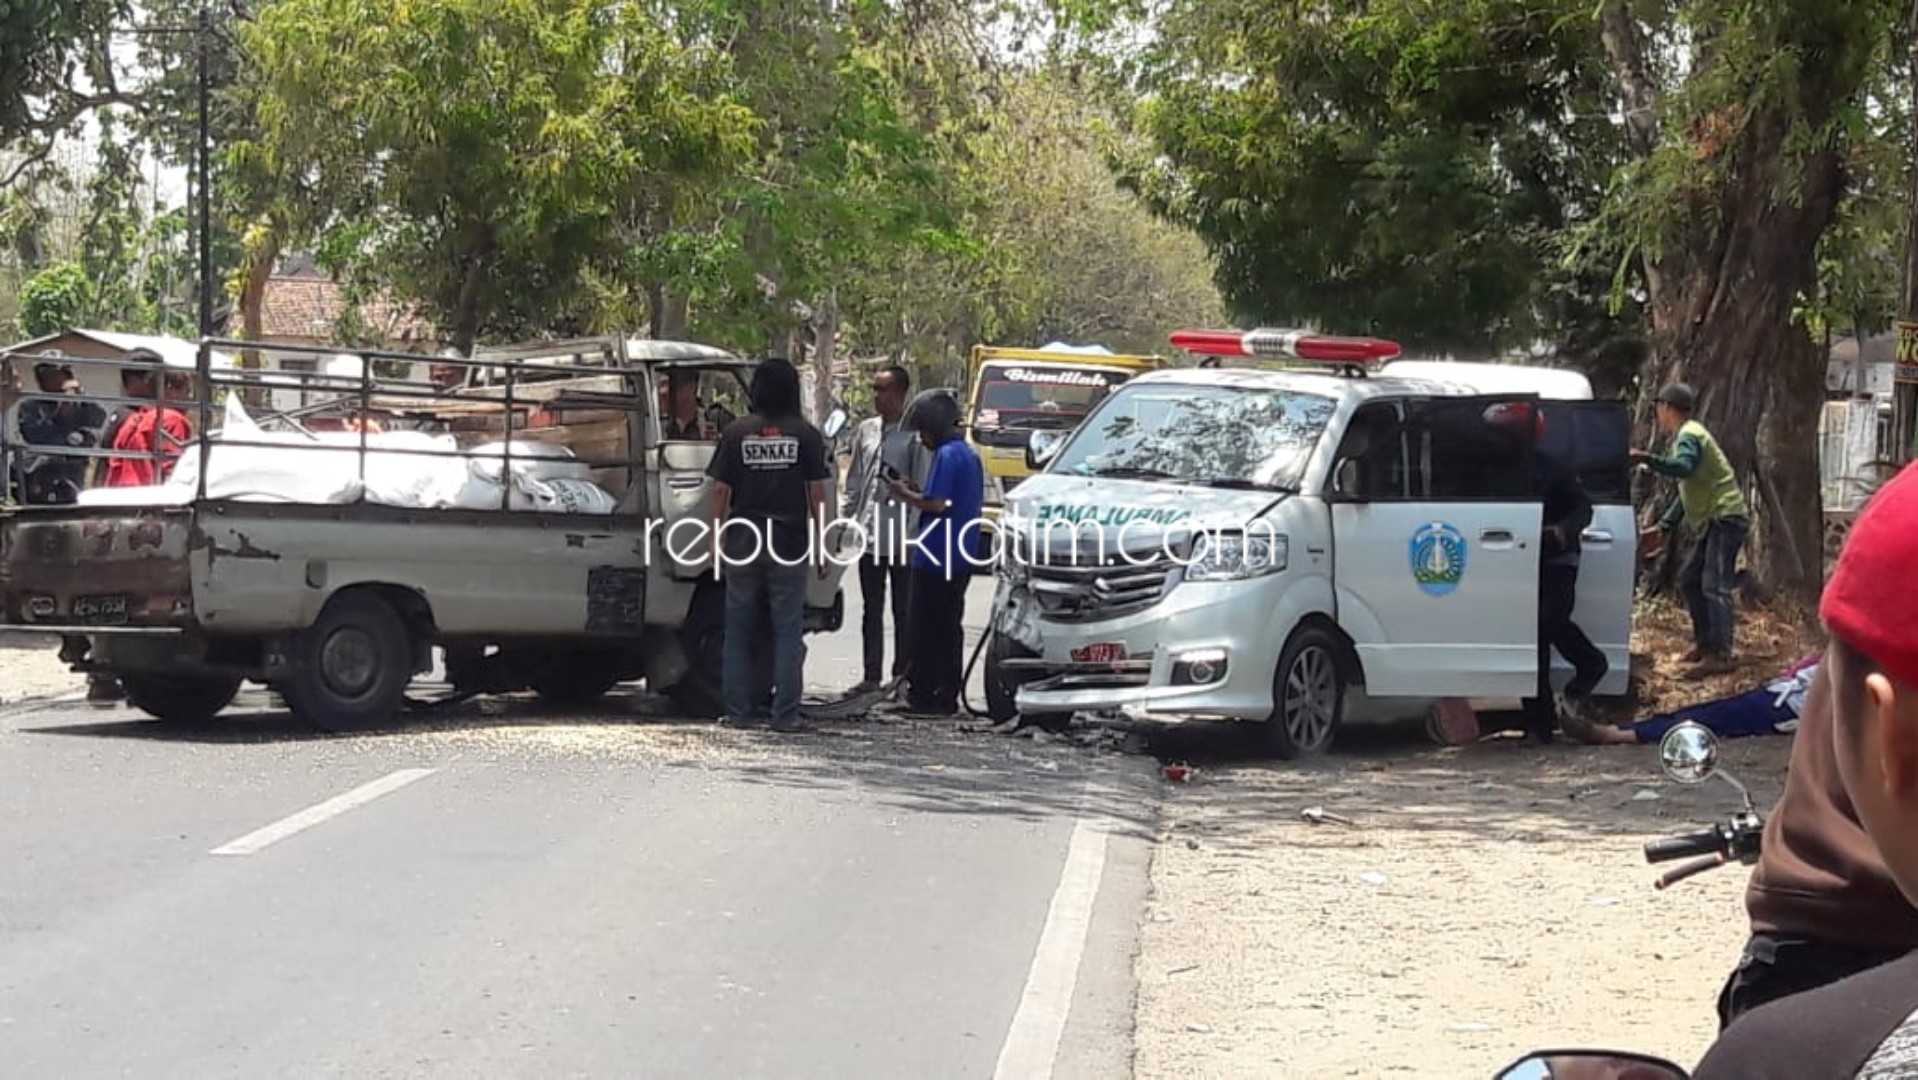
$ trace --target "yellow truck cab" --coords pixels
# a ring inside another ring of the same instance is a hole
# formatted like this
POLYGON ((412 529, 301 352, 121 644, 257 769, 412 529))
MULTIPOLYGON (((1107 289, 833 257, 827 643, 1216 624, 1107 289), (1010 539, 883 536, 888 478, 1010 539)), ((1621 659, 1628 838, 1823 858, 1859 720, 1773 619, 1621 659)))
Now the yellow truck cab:
POLYGON ((966 433, 981 459, 985 477, 984 516, 989 527, 995 526, 1007 493, 1032 474, 1025 452, 1033 431, 1072 432, 1089 412, 1113 390, 1136 375, 1170 365, 1166 357, 1116 354, 1100 346, 1076 346, 1055 342, 1038 349, 979 345, 972 348, 967 381, 966 433))

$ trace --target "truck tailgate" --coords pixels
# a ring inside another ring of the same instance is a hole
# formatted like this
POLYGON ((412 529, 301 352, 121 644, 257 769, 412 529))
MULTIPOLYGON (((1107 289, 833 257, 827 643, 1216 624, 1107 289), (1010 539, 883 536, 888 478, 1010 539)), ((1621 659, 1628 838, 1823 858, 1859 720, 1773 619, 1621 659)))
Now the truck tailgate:
POLYGON ((189 507, 16 507, 0 514, 0 621, 9 626, 49 629, 91 627, 175 627, 192 621, 190 552, 195 511, 189 507))

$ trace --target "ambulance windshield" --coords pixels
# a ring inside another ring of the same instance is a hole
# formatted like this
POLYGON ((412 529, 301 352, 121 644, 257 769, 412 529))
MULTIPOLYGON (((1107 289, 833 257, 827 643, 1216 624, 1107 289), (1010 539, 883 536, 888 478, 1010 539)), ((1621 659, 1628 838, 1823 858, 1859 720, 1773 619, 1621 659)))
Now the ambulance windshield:
POLYGON ((1244 386, 1137 383, 1121 387, 1082 428, 1046 471, 1068 475, 1103 476, 1234 487, 1295 491, 1337 405, 1334 398, 1296 391, 1244 386))

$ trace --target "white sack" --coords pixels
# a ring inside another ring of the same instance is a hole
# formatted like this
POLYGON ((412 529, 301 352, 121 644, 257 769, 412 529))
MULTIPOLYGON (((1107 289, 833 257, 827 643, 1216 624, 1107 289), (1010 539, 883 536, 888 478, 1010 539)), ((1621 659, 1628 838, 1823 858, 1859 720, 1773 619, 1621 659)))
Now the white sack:
MULTIPOLYGON (((591 468, 580 461, 570 449, 556 444, 522 440, 511 440, 512 472, 514 477, 542 481, 561 478, 586 481, 591 479, 591 468)), ((473 475, 484 481, 496 484, 502 483, 507 443, 502 440, 475 447, 467 451, 473 475)))
POLYGON ((617 510, 617 502, 609 492, 588 480, 561 478, 546 479, 516 478, 514 485, 514 508, 519 510, 522 496, 531 502, 529 508, 539 512, 556 513, 609 515, 617 510))

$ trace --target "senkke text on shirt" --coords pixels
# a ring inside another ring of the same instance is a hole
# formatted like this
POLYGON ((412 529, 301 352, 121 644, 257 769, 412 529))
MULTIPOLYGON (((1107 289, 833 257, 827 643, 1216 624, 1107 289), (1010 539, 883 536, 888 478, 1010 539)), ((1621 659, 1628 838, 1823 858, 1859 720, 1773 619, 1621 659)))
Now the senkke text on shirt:
POLYGON ((795 436, 781 434, 772 436, 754 435, 745 436, 741 442, 742 462, 750 468, 777 468, 796 467, 799 462, 799 439, 795 436))

